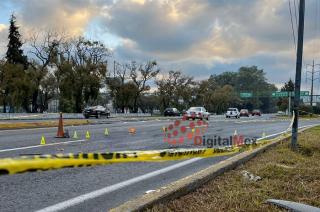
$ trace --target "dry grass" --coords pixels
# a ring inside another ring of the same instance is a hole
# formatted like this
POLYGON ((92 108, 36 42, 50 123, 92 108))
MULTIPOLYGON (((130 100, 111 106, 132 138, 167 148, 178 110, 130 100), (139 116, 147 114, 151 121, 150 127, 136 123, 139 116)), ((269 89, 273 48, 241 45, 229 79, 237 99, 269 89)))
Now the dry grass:
POLYGON ((291 151, 288 147, 288 142, 285 142, 263 153, 241 166, 220 176, 193 192, 187 195, 164 204, 157 205, 147 211, 280 211, 278 207, 263 203, 269 198, 280 199, 299 202, 315 206, 320 208, 320 139, 320 127, 316 127, 305 132, 299 136, 299 151, 295 152, 291 151), (254 174, 262 177, 262 181, 254 182, 244 179, 240 172, 246 170, 254 174))
MULTIPOLYGON (((58 120, 54 121, 50 121, 34 122, 11 122, 13 123, 8 122, 0 123, 0 130, 11 129, 16 129, 35 128, 53 127, 57 127, 58 125, 58 120)), ((63 122, 65 126, 69 126, 73 125, 74 126, 79 125, 83 125, 91 123, 87 120, 79 119, 80 120, 76 119, 74 120, 64 120, 63 122)))

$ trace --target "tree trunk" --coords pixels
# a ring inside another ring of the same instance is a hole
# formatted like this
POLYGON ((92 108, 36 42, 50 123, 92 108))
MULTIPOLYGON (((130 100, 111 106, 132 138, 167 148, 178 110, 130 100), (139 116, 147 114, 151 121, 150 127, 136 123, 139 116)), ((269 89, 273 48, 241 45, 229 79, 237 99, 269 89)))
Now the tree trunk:
POLYGON ((33 113, 37 113, 38 112, 37 109, 38 111, 38 106, 37 102, 38 98, 38 94, 39 90, 37 89, 33 92, 32 99, 32 111, 33 113))

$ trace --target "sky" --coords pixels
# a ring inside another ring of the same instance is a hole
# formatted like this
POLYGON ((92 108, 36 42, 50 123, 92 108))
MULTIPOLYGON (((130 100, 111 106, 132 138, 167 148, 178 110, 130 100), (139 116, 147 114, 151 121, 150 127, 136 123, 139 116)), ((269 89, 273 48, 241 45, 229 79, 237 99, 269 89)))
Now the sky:
MULTIPOLYGON (((294 31, 297 38, 297 29, 294 3, 298 9, 298 0, 254 0, 104 0, 0 0, 0 56, 3 56, 6 49, 9 17, 12 13, 16 14, 22 37, 27 38, 29 34, 35 31, 50 29, 58 29, 71 36, 84 36, 90 39, 103 41, 114 53, 110 61, 128 62, 132 60, 143 62, 150 60, 156 60, 163 71, 178 70, 199 80, 208 78, 212 74, 217 74, 227 71, 236 71, 242 66, 250 66, 255 65, 264 70, 268 81, 275 84, 279 87, 290 78, 295 79, 295 47, 290 17, 289 2, 291 5, 294 31)), ((302 80, 302 90, 309 90, 310 86, 306 84, 306 64, 311 64, 313 59, 316 63, 320 63, 319 47, 320 39, 319 34, 320 22, 320 2, 316 0, 307 0, 306 5, 304 51, 304 60, 302 80)), ((319 89, 319 81, 315 82, 317 93, 319 89)))

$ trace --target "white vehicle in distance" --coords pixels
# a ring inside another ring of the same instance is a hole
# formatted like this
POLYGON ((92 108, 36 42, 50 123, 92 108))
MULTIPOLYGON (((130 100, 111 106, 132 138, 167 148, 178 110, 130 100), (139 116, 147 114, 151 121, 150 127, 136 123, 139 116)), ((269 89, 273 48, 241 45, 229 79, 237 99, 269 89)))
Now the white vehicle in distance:
POLYGON ((207 110, 203 107, 192 107, 187 110, 185 115, 187 120, 191 119, 193 120, 198 119, 202 120, 204 119, 209 120, 210 113, 206 111, 207 110))
POLYGON ((236 118, 240 118, 240 113, 237 108, 228 108, 228 109, 225 115, 226 115, 226 118, 231 118, 232 117, 236 118))

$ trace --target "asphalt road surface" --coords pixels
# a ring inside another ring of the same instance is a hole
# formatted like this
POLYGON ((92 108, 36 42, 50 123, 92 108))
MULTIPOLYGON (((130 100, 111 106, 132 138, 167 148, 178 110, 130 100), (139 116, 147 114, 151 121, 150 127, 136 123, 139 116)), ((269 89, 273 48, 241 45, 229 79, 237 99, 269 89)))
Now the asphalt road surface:
MULTIPOLYGON (((36 172, 12 175, 6 175, 0 176, 0 211, 105 211, 149 191, 165 186, 169 183, 196 172, 227 158, 228 157, 215 157, 203 159, 197 158, 181 161, 172 161, 156 163, 149 163, 143 162, 118 164, 81 168, 71 168, 41 172, 36 172)), ((0 158, 34 154, 45 154, 91 152, 121 151, 128 150, 145 150, 175 148, 188 148, 195 147, 192 141, 186 141, 182 144, 170 145, 163 141, 162 127, 173 123, 172 119, 165 120, 156 119, 147 121, 133 120, 129 122, 115 121, 109 123, 72 127, 67 127, 71 136, 77 130, 78 139, 69 138, 61 139, 55 138, 57 128, 13 130, 0 131, 0 158), (41 136, 45 137, 48 145, 39 145, 41 136), (130 127, 136 128, 136 134, 132 135, 127 132, 130 127), (91 138, 86 141, 85 136, 86 131, 90 132, 91 138), (104 135, 105 128, 108 128, 109 136, 104 135)), ((288 128, 290 120, 275 119, 272 115, 264 115, 260 117, 253 117, 237 119, 226 119, 222 116, 215 116, 211 117, 206 135, 228 137, 233 135, 235 131, 245 137, 260 137, 264 131, 268 135, 284 131, 288 128)), ((298 126, 303 126, 320 123, 319 120, 301 120, 298 126)))

